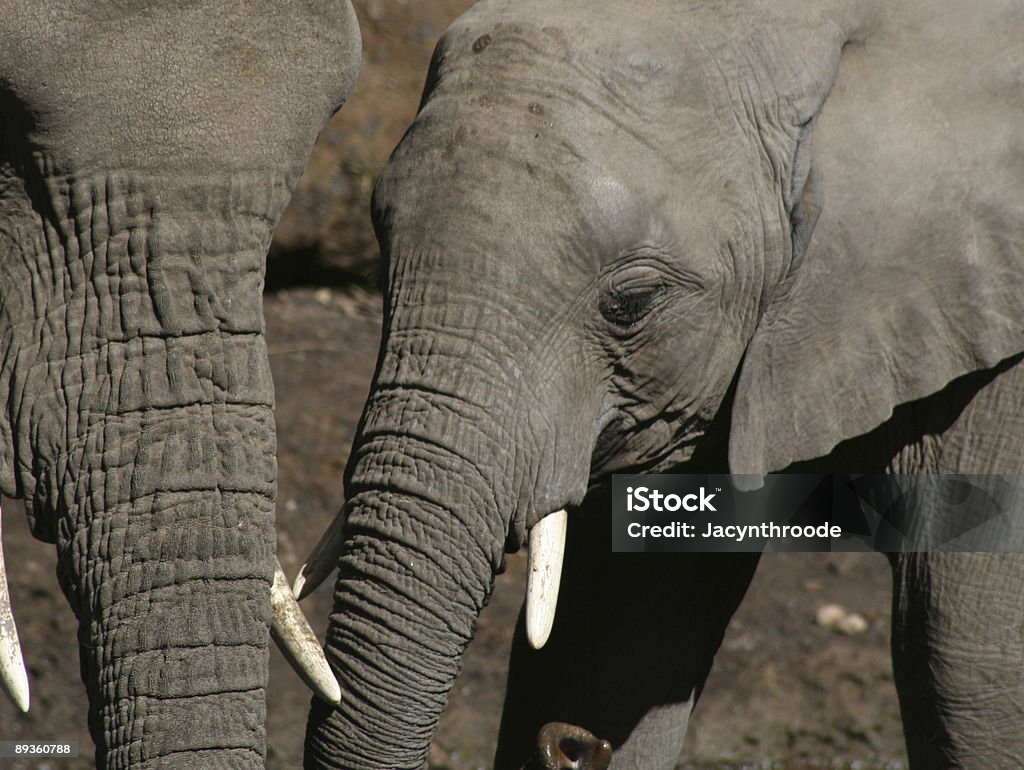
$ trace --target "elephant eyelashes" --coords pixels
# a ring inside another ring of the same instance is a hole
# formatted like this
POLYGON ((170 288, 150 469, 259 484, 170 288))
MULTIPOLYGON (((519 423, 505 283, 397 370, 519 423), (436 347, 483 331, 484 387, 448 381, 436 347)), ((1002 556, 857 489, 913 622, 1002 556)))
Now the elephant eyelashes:
POLYGON ((628 328, 636 325, 647 313, 655 296, 660 293, 661 288, 644 288, 602 297, 600 304, 600 310, 605 319, 619 327, 628 328))
POLYGON ((641 275, 633 275, 615 280, 611 280, 599 299, 599 308, 602 315, 607 321, 623 329, 631 328, 641 321, 651 309, 657 297, 663 293, 665 287, 659 275, 649 268, 643 270, 641 275))

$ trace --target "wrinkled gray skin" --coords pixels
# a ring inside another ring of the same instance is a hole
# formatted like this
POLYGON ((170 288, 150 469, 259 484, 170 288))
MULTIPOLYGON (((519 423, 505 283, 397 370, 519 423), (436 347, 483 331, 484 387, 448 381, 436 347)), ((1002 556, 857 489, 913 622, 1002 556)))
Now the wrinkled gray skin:
MULTIPOLYGON (((326 648, 346 694, 337 711, 314 703, 307 738, 307 767, 418 768, 504 551, 518 549, 535 521, 566 505, 572 512, 558 619, 547 648, 532 653, 518 630, 497 765, 502 770, 525 763, 542 724, 573 723, 611 741, 614 768, 671 768, 721 635, 753 572, 754 557, 611 557, 606 483, 615 470, 705 470, 761 473, 785 469, 1018 472, 1024 470, 1023 370, 1014 357, 1024 350, 1024 206, 1021 3, 919 2, 568 2, 484 0, 456 23, 439 44, 418 118, 393 156, 376 189, 374 216, 388 271, 384 338, 378 369, 348 470, 345 538, 326 648)), ((1024 750, 1024 562, 1017 556, 923 555, 895 558, 894 657, 911 761, 919 769, 1017 767, 1024 750)))
POLYGON ((272 384, 264 342, 261 296, 266 248, 320 127, 353 87, 361 49, 355 18, 347 0, 311 0, 286 4, 213 0, 193 3, 13 0, 0 10, 0 394, 0 492, 26 499, 35 536, 57 544, 59 580, 80 621, 82 673, 90 699, 89 722, 100 768, 264 766, 269 593, 274 567, 275 438, 272 384))

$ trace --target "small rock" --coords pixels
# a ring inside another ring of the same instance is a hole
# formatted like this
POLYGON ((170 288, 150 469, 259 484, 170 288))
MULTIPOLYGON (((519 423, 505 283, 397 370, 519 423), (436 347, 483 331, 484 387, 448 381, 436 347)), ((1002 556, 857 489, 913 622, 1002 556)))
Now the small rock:
POLYGON ((836 628, 845 618, 847 614, 846 609, 837 604, 827 604, 822 606, 817 610, 816 617, 816 621, 818 625, 829 628, 836 628))
POLYGON ((838 628, 842 633, 849 635, 857 635, 865 632, 868 628, 868 623, 865 617, 858 613, 854 612, 849 614, 839 623, 838 628))
POLYGON ((816 621, 818 625, 835 630, 847 635, 855 635, 863 633, 868 629, 868 623, 865 617, 859 613, 848 611, 839 604, 827 604, 820 607, 816 613, 816 621))
POLYGON ((428 767, 432 770, 448 770, 452 765, 452 756, 446 751, 445 751, 437 742, 431 742, 428 757, 428 767))

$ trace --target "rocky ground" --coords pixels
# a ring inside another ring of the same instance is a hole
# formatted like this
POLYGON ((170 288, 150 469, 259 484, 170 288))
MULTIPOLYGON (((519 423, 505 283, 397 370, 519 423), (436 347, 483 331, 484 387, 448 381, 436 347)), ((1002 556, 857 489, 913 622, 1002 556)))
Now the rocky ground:
MULTIPOLYGON (((268 341, 277 391, 280 471, 278 507, 279 554, 287 572, 293 574, 341 503, 341 475, 376 357, 381 301, 374 291, 377 255, 366 208, 373 180, 414 113, 431 48, 449 21, 470 4, 464 0, 364 0, 356 3, 364 35, 364 67, 355 95, 324 131, 272 249, 266 310, 268 341)), ((684 759, 695 768, 897 768, 906 763, 888 655, 888 570, 882 557, 870 555, 788 555, 767 556, 729 631, 693 720, 684 759)), ((0 740, 79 740, 82 758, 74 762, 6 760, 11 767, 90 767, 92 747, 85 725, 86 699, 79 679, 75 621, 56 584, 53 547, 32 540, 19 507, 5 500, 3 533, 14 606, 32 681, 33 705, 29 715, 19 715, 7 701, 0 702, 0 740)), ((522 601, 526 564, 513 556, 480 623, 436 739, 433 755, 436 770, 473 770, 488 767, 497 727, 512 627, 522 601)), ((269 768, 298 768, 309 696, 276 651, 273 656, 268 708, 269 768)), ((330 604, 329 584, 305 601, 305 610, 322 634, 330 604)))

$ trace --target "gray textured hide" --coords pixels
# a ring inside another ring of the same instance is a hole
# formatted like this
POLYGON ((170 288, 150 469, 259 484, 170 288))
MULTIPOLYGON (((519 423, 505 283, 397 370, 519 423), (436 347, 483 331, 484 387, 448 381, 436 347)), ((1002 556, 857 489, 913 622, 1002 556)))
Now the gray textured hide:
MULTIPOLYGON (((609 553, 607 485, 620 471, 766 472, 806 461, 812 471, 1018 474, 1024 470, 1020 353, 1024 352, 1024 88, 1024 3, 957 0, 668 2, 483 0, 452 26, 437 47, 418 117, 391 158, 375 189, 374 220, 389 275, 381 357, 348 467, 342 546, 326 650, 347 694, 337 710, 314 704, 307 733, 307 766, 419 770, 504 550, 517 550, 542 517, 568 507, 570 524, 562 591, 550 640, 536 652, 517 629, 496 768, 535 766, 537 732, 546 736, 547 770, 581 767, 570 757, 559 759, 548 723, 562 723, 566 739, 588 732, 612 743, 612 770, 673 768, 693 708, 727 624, 753 573, 756 557, 659 558, 609 553)), ((1024 560, 1020 555, 920 554, 894 559, 894 665, 913 768, 1017 769, 1024 754, 1024 560)))
POLYGON ((274 2, 126 0, 4 0, 0 12, 0 491, 26 499, 35 535, 57 545, 59 581, 80 622, 82 673, 90 699, 89 724, 101 768, 264 766, 268 623, 275 548, 274 503, 276 476, 273 390, 263 334, 261 295, 267 244, 321 126, 353 87, 361 50, 355 17, 347 0, 274 2))

